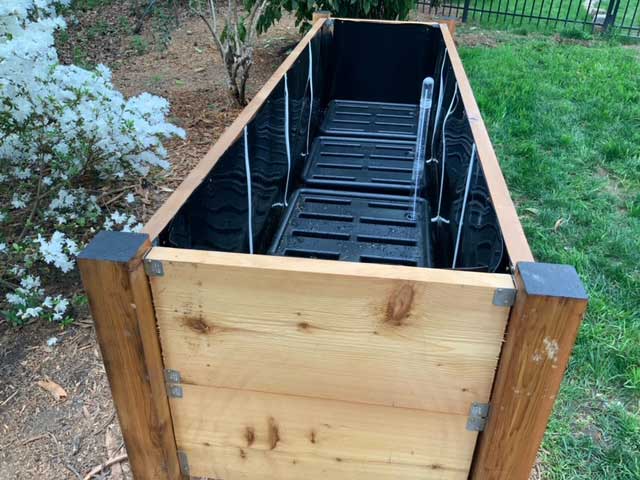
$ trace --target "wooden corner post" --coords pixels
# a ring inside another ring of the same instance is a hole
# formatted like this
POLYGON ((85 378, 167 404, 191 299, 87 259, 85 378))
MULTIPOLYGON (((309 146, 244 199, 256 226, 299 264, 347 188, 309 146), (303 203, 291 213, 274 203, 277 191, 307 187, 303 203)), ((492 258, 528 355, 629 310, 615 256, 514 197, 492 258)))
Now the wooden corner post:
POLYGON ((99 343, 135 480, 175 480, 181 477, 173 429, 165 386, 163 365, 148 279, 144 271, 143 256, 151 247, 148 235, 119 232, 100 232, 80 255, 78 262, 83 282, 89 301, 99 343))
POLYGON ((529 262, 521 262, 517 264, 515 278, 518 293, 511 313, 490 402, 490 412, 485 430, 480 437, 470 477, 471 480, 524 480, 528 479, 547 425, 587 304, 586 292, 574 268, 569 266, 529 262))

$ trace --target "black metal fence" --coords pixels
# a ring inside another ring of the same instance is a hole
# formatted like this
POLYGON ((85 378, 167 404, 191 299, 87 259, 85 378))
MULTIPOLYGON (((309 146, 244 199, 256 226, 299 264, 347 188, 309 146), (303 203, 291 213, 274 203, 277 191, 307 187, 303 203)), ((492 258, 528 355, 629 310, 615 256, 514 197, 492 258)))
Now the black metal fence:
POLYGON ((593 32, 608 32, 629 37, 640 38, 640 0, 417 0, 422 11, 434 16, 455 17, 460 18, 463 22, 472 21, 483 23, 516 25, 533 24, 540 28, 559 29, 579 28, 593 32))

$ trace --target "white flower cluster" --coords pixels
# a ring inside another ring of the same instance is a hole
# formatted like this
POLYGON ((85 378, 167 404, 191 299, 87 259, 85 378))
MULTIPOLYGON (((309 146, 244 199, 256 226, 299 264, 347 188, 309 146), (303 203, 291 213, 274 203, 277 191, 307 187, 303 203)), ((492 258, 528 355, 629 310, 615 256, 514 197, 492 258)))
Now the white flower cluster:
MULTIPOLYGON (((7 201, 0 205, 0 224, 21 219, 24 223, 12 237, 0 231, 0 255, 5 266, 9 257, 15 270, 0 268, 0 281, 4 278, 19 286, 2 297, 10 307, 13 321, 17 323, 35 317, 63 318, 69 302, 61 297, 47 297, 38 277, 33 274, 39 263, 49 265, 65 274, 72 271, 82 236, 95 227, 135 231, 141 228, 135 217, 127 213, 103 211, 87 180, 117 181, 127 175, 146 175, 152 167, 168 168, 167 153, 161 141, 174 136, 185 138, 185 131, 165 121, 170 107, 166 100, 146 93, 127 99, 112 86, 110 70, 101 64, 92 71, 74 66, 60 65, 54 45, 54 31, 65 28, 65 22, 56 12, 56 7, 69 4, 70 0, 0 0, 0 192, 8 192, 7 201)), ((127 204, 135 201, 134 195, 126 195, 127 204)))
POLYGON ((39 244, 39 249, 44 261, 48 264, 52 264, 66 274, 74 268, 74 263, 71 259, 76 256, 78 252, 78 247, 76 242, 66 237, 64 233, 56 231, 48 242, 39 233, 37 240, 39 244))
POLYGON ((64 27, 64 20, 52 14, 52 0, 21 0, 11 7, 5 5, 0 8, 0 115, 4 137, 0 143, 0 159, 7 163, 8 179, 27 180, 42 172, 44 166, 49 167, 43 182, 50 184, 93 169, 104 175, 121 177, 129 171, 145 174, 152 166, 167 167, 166 152, 160 140, 174 136, 184 137, 184 130, 164 121, 170 106, 165 99, 145 93, 127 100, 112 86, 110 69, 101 64, 92 72, 76 66, 59 65, 54 45, 53 31, 64 27))
POLYGON ((95 220, 102 214, 101 209, 97 202, 97 197, 94 195, 89 195, 84 188, 78 188, 71 192, 65 188, 61 188, 50 202, 48 207, 44 212, 44 217, 53 220, 57 226, 76 221, 81 217, 95 220))
POLYGON ((15 323, 19 324, 34 318, 44 317, 54 321, 63 321, 69 305, 69 301, 65 299, 60 295, 44 297, 44 290, 41 286, 41 281, 39 277, 33 276, 26 276, 21 280, 20 285, 15 291, 6 295, 7 302, 14 307, 9 315, 11 320, 15 323))
POLYGON ((115 226, 120 230, 126 232, 140 232, 144 226, 140 223, 138 223, 136 217, 133 215, 129 215, 116 211, 111 214, 109 218, 104 222, 103 227, 106 230, 113 230, 115 226))

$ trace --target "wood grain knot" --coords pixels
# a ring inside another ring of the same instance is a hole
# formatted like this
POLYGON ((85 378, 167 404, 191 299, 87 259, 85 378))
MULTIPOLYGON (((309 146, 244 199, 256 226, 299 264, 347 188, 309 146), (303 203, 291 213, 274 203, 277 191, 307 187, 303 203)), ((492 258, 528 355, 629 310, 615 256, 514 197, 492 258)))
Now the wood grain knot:
POLYGON ((274 450, 280 440, 278 425, 273 417, 270 417, 268 423, 268 438, 269 442, 270 450, 274 450))
POLYGON ((211 328, 201 317, 186 317, 183 322, 185 326, 199 334, 208 334, 211 328))
POLYGON ((409 315, 412 307, 415 293, 412 285, 408 284, 403 284, 392 293, 388 301, 384 319, 384 323, 394 326, 402 326, 409 315))
POLYGON ((252 427, 246 427, 245 432, 245 439, 247 443, 248 448, 249 447, 254 443, 255 439, 255 429, 252 427))

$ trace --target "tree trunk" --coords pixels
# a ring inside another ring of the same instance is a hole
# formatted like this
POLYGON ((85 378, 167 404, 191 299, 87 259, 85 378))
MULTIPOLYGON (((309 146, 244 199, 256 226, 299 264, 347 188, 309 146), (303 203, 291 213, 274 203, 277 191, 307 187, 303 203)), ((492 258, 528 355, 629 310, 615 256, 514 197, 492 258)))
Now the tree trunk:
POLYGON ((246 105, 246 85, 249 75, 252 64, 252 60, 250 59, 245 66, 241 70, 239 90, 241 100, 244 105, 246 105))

